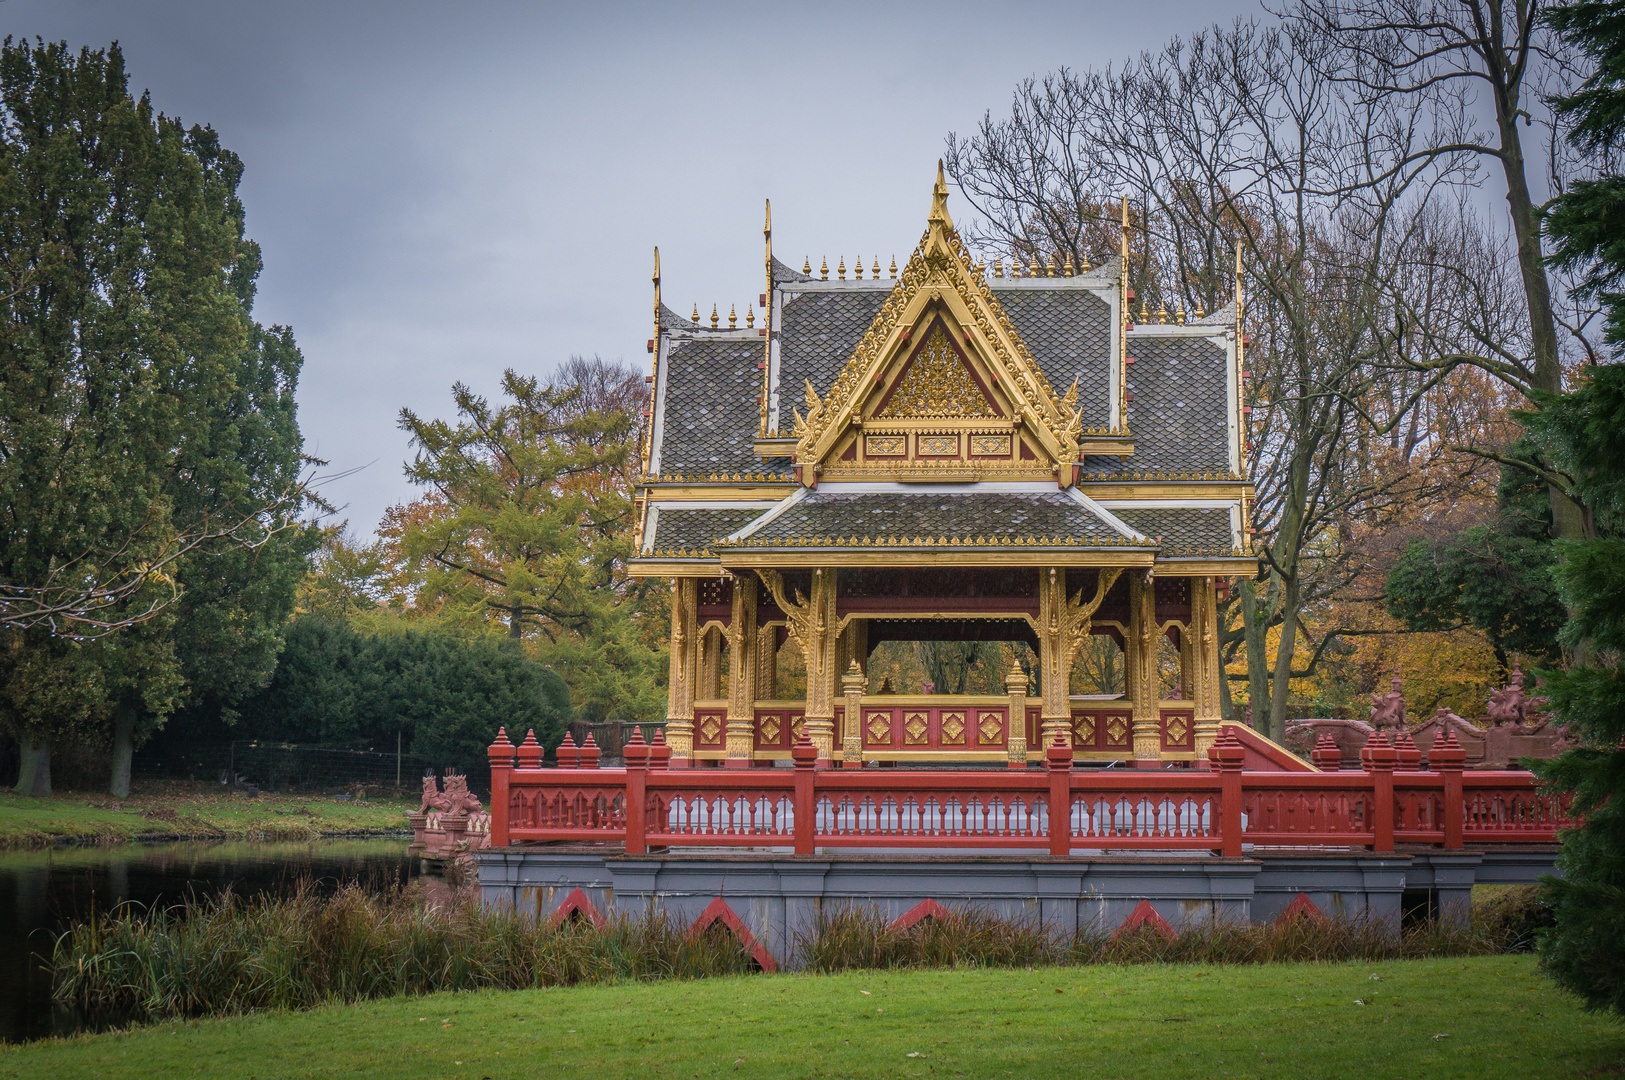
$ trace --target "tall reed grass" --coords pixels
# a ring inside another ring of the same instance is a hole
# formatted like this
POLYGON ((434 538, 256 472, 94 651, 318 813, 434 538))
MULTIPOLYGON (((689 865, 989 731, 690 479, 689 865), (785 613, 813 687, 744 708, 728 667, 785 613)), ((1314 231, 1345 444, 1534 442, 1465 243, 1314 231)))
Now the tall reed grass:
POLYGON ((157 1017, 227 1015, 262 1009, 300 1009, 326 1003, 440 991, 563 986, 626 979, 688 978, 753 972, 758 966, 733 936, 691 935, 656 912, 640 920, 614 919, 601 929, 572 921, 555 927, 535 918, 467 903, 436 908, 409 889, 375 892, 351 884, 326 897, 306 885, 288 897, 245 900, 230 893, 176 907, 145 910, 129 908, 79 924, 58 939, 53 952, 53 992, 58 1001, 84 1009, 157 1017))
MULTIPOLYGON (((79 924, 58 940, 53 953, 54 993, 59 1001, 88 1011, 149 1019, 232 1014, 450 990, 508 989, 737 974, 759 970, 735 937, 727 933, 691 934, 657 911, 636 920, 614 918, 601 928, 582 922, 550 923, 506 909, 487 909, 470 900, 448 906, 429 905, 415 888, 373 891, 352 884, 327 897, 304 885, 291 896, 245 900, 230 893, 168 909, 126 909, 79 924)), ((1379 920, 1297 918, 1281 924, 1200 923, 1170 938, 1147 927, 1117 935, 1091 926, 1070 937, 1055 936, 1034 918, 1008 918, 973 909, 895 929, 875 908, 831 906, 794 942, 801 962, 814 972, 884 969, 1162 963, 1253 964, 1294 961, 1364 961, 1490 954, 1515 945, 1499 927, 1456 920, 1422 922, 1399 930, 1379 920)))

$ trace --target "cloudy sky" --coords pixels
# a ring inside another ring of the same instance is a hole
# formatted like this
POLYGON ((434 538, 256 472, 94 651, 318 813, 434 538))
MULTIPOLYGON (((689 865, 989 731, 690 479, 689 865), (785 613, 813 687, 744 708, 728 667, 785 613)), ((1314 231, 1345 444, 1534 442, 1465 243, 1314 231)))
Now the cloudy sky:
POLYGON ((308 450, 355 474, 325 487, 359 533, 369 533, 386 507, 414 495, 401 470, 411 451, 395 420, 401 407, 446 416, 454 380, 493 393, 505 367, 544 374, 573 353, 647 364, 652 247, 661 247, 665 298, 674 308, 743 306, 761 291, 762 199, 773 199, 776 253, 786 261, 907 256, 923 225, 934 167, 948 131, 968 132, 986 111, 1003 112, 1019 79, 1058 68, 1103 65, 1214 21, 1260 12, 1254 0, 1035 3, 563 4, 43 0, 0 0, 4 33, 95 46, 121 42, 136 93, 149 88, 159 110, 213 126, 244 161, 248 231, 265 249, 257 318, 293 326, 306 358, 298 401, 308 450))

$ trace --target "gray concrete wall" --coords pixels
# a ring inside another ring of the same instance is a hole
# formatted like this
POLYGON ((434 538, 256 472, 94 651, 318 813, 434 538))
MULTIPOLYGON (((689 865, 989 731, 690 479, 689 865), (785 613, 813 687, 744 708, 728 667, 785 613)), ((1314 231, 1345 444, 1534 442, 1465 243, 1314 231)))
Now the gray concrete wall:
POLYGON ((510 905, 523 912, 550 915, 578 888, 599 912, 637 918, 654 908, 680 925, 690 925, 720 897, 781 965, 794 966, 799 936, 810 934, 820 911, 835 904, 874 907, 890 922, 929 898, 950 910, 980 909, 1008 918, 1035 919, 1067 937, 1082 928, 1114 931, 1143 900, 1174 928, 1212 921, 1268 921, 1279 917, 1301 892, 1327 915, 1376 918, 1398 926, 1402 912, 1424 904, 1433 914, 1466 913, 1471 887, 1486 872, 1492 881, 1531 880, 1552 870, 1552 853, 1520 852, 1513 857, 1475 852, 1394 854, 1282 852, 1237 859, 1159 854, 1054 858, 1017 854, 854 854, 799 856, 775 852, 667 853, 633 857, 601 849, 530 847, 476 852, 483 898, 487 905, 510 905))

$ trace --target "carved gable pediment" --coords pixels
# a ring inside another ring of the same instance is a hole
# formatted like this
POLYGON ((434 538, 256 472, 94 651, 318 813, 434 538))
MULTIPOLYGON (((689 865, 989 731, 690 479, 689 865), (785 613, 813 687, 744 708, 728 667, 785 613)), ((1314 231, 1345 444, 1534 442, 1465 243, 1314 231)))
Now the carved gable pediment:
MULTIPOLYGON (((1062 397, 1050 385, 970 259, 946 210, 947 189, 939 168, 927 230, 870 327, 824 397, 810 383, 805 387, 807 412, 795 411, 796 460, 806 484, 818 475, 892 473, 897 479, 970 479, 1003 476, 1029 478, 1054 475, 1059 464, 1076 462, 1082 425, 1075 408, 1075 388, 1062 397)), ((1064 483, 1070 483, 1071 467, 1060 470, 1064 483)))

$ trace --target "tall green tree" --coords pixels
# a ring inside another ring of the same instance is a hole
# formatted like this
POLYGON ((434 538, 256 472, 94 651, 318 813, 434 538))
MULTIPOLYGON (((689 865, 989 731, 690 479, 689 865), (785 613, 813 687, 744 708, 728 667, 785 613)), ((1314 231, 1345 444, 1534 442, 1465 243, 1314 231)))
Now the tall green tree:
POLYGON ((499 623, 511 639, 528 643, 538 658, 565 678, 587 716, 658 717, 664 706, 662 661, 637 622, 639 594, 649 586, 628 577, 624 563, 631 554, 633 507, 627 475, 637 452, 632 410, 614 403, 597 408, 582 384, 552 385, 508 371, 502 381, 506 403, 496 407, 460 383, 452 388, 459 421, 425 420, 403 409, 400 423, 418 450, 407 477, 433 488, 439 498, 433 512, 411 518, 401 539, 406 551, 423 571, 425 605, 438 605, 442 618, 499 623))
MULTIPOLYGON (((260 253, 244 236, 236 188, 242 167, 207 128, 187 127, 130 95, 120 49, 69 51, 66 45, 7 41, 0 48, 0 448, 0 667, 0 721, 23 745, 22 789, 49 791, 49 744, 61 736, 105 740, 114 717, 127 777, 128 749, 232 646, 222 638, 203 641, 194 627, 215 615, 232 623, 231 635, 257 637, 264 677, 266 636, 236 599, 236 613, 218 608, 224 592, 245 593, 262 566, 286 558, 280 546, 299 543, 290 515, 299 508, 297 428, 292 425, 292 382, 299 360, 286 331, 261 331, 248 316, 260 253), (29 688, 62 687, 63 708, 43 708, 29 688), (236 588, 224 586, 211 604, 205 584, 230 578, 237 559, 236 588)), ((215 678, 219 685, 253 679, 238 669, 215 678)), ((276 623, 275 604, 261 606, 276 623)))

